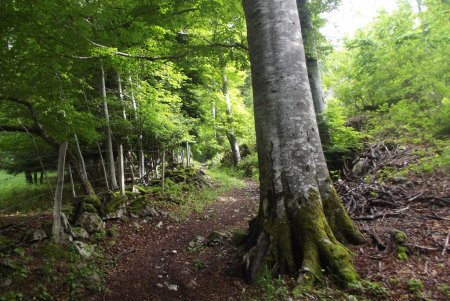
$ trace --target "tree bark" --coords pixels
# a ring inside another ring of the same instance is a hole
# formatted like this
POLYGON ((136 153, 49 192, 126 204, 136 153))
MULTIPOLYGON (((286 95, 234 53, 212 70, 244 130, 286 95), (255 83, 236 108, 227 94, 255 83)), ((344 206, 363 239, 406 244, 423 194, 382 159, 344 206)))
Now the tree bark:
POLYGON ((68 169, 69 179, 71 184, 72 192, 72 196, 75 200, 76 197, 76 194, 74 182, 73 177, 72 169, 70 164, 68 164, 68 169))
POLYGON ((112 142, 112 135, 110 126, 109 115, 106 91, 105 76, 103 64, 101 66, 102 87, 103 105, 105 118, 106 122, 107 154, 108 158, 109 170, 111 182, 111 188, 114 190, 119 188, 117 183, 115 165, 113 149, 112 142))
POLYGON ((239 147, 238 140, 235 134, 233 123, 232 109, 228 86, 228 78, 226 74, 226 68, 224 65, 223 69, 222 80, 222 92, 225 98, 226 102, 226 107, 227 123, 228 127, 226 135, 229 141, 233 159, 233 164, 236 166, 241 160, 239 147))
MULTIPOLYGON (((345 211, 338 209, 328 210, 331 217, 325 214, 323 200, 332 205, 340 202, 336 192, 322 198, 322 192, 334 192, 328 178, 322 179, 328 173, 321 146, 308 78, 296 0, 243 0, 247 24, 251 66, 258 154, 260 175, 260 206, 258 215, 251 223, 246 244, 248 249, 244 257, 244 271, 246 279, 251 282, 256 280, 264 268, 278 274, 287 274, 300 273, 300 278, 309 283, 314 279, 321 278, 322 268, 332 272, 343 285, 354 285, 358 283, 358 276, 352 265, 350 252, 338 241, 329 222, 330 218, 349 220, 345 211)), ((339 223, 335 223, 336 229, 343 233, 339 223)), ((353 225, 350 220, 353 232, 360 233, 353 225)))
POLYGON ((322 144, 331 144, 331 139, 329 131, 326 125, 323 113, 324 113, 325 105, 319 65, 313 32, 313 26, 311 12, 309 6, 308 0, 297 0, 298 9, 300 20, 302 37, 305 45, 307 45, 305 52, 308 76, 317 121, 322 144))
POLYGON ((119 176, 120 180, 119 182, 120 190, 120 194, 123 196, 125 196, 125 183, 124 166, 124 162, 123 147, 121 143, 119 146, 118 153, 119 151, 119 176))
MULTIPOLYGON (((139 137, 139 143, 138 158, 139 176, 141 180, 145 175, 145 160, 143 148, 143 137, 142 132, 140 132, 139 137)), ((131 75, 129 75, 129 80, 131 88, 131 98, 136 120, 138 120, 137 105, 134 92, 133 83, 131 75)))
POLYGON ((57 172, 57 183, 55 195, 54 200, 53 221, 52 232, 53 240, 60 243, 61 233, 61 215, 62 201, 62 197, 64 182, 64 170, 66 154, 68 144, 69 143, 65 142, 60 145, 59 152, 57 172))
POLYGON ((87 196, 88 195, 94 196, 95 192, 89 180, 83 155, 80 147, 78 138, 76 134, 73 135, 75 139, 77 156, 75 157, 69 150, 69 158, 73 158, 72 162, 74 166, 74 168, 78 175, 82 183, 83 189, 87 196))
POLYGON ((109 190, 110 188, 108 179, 108 175, 106 165, 103 157, 102 150, 99 143, 97 141, 97 148, 99 153, 100 161, 102 168, 105 184, 106 188, 109 190))

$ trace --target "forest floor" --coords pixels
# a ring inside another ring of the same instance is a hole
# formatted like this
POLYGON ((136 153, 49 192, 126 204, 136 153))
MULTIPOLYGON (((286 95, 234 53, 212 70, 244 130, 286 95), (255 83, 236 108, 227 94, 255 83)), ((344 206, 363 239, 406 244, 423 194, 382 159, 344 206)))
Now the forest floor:
MULTIPOLYGON (((233 189, 219 197, 199 213, 194 213, 182 221, 169 212, 160 211, 159 215, 148 220, 136 218, 120 221, 107 221, 107 228, 115 236, 102 238, 95 241, 101 246, 105 288, 84 298, 76 297, 66 298, 65 294, 46 270, 45 260, 50 253, 58 256, 45 241, 28 245, 20 245, 24 251, 16 246, 14 250, 26 265, 31 276, 9 287, 0 282, 0 292, 6 288, 15 296, 14 291, 30 292, 25 296, 35 295, 34 300, 143 300, 159 301, 184 300, 200 301, 211 300, 230 301, 239 300, 450 300, 450 259, 449 255, 450 217, 450 178, 444 173, 420 174, 404 177, 388 177, 382 181, 370 179, 366 175, 374 176, 383 169, 372 168, 364 177, 349 175, 335 184, 352 218, 367 238, 366 244, 350 247, 354 255, 354 264, 364 283, 363 291, 341 291, 334 286, 332 280, 327 280, 311 290, 295 290, 295 281, 288 277, 281 279, 267 279, 258 286, 249 286, 236 275, 240 251, 235 242, 245 234, 249 220, 257 213, 259 194, 257 182, 247 181, 245 187, 233 189), (24 262, 22 252, 31 259, 24 262), (53 297, 49 297, 46 290, 51 293, 53 297)), ((57 264, 54 270, 65 285, 76 291, 76 276, 69 270, 89 268, 75 262, 70 266, 65 268, 57 264)), ((49 213, 32 217, 33 223, 20 225, 24 229, 11 231, 16 236, 51 219, 49 213)), ((2 222, 21 224, 24 217, 5 217, 2 222)), ((23 269, 9 265, 17 273, 24 273, 23 269)), ((0 300, 29 300, 21 298, 4 299, 0 300)), ((0 257, 6 265, 8 257, 0 257)))
POLYGON ((140 220, 125 223, 117 222, 115 224, 119 232, 116 245, 104 244, 106 253, 116 258, 117 266, 107 273, 107 290, 101 295, 88 298, 88 300, 149 300, 153 301, 188 300, 242 300, 248 286, 241 280, 234 276, 232 269, 237 259, 238 250, 233 242, 236 232, 245 231, 249 221, 254 215, 258 206, 258 189, 255 182, 248 181, 244 188, 235 189, 222 196, 201 213, 195 213, 182 222, 175 221, 168 216, 144 222, 140 220))
MULTIPOLYGON (((402 179, 400 183, 383 185, 382 189, 387 192, 398 189, 407 191, 408 195, 392 196, 388 202, 379 192, 375 198, 376 187, 372 187, 372 199, 377 201, 365 208, 369 215, 353 210, 352 216, 367 238, 367 244, 352 247, 355 265, 362 278, 367 281, 363 292, 340 292, 329 282, 318 290, 296 294, 273 286, 270 297, 260 289, 250 287, 233 274, 233 268, 237 263, 239 251, 232 240, 236 233, 243 233, 248 226, 248 221, 255 215, 258 205, 258 188, 256 183, 248 181, 246 187, 232 190, 220 198, 201 213, 194 214, 184 221, 178 223, 167 217, 144 222, 139 221, 124 223, 116 222, 120 234, 115 244, 105 244, 106 253, 117 260, 117 266, 109 271, 107 277, 107 290, 87 300, 287 300, 288 295, 297 300, 347 300, 350 294, 356 295, 358 300, 450 300, 450 267, 448 244, 450 227, 448 195, 450 184, 449 178, 442 173, 420 178, 402 179), (406 239, 400 244, 396 243, 394 237, 398 230, 406 234, 406 239)), ((340 183, 354 192, 361 186, 351 188, 352 180, 340 183)), ((292 281, 287 280, 282 284, 292 288, 292 281)), ((343 199, 349 205, 347 197, 343 199)))

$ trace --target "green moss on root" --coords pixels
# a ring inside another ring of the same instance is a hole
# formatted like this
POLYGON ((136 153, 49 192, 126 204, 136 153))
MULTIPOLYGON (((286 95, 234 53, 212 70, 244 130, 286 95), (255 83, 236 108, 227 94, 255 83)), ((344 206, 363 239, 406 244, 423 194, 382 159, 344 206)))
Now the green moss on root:
POLYGON ((302 197, 284 202, 291 204, 299 204, 287 210, 287 215, 284 219, 279 217, 275 218, 265 217, 260 213, 259 218, 264 219, 260 234, 255 246, 246 254, 247 270, 250 274, 250 281, 254 281, 256 275, 260 274, 263 266, 272 267, 271 271, 276 271, 280 273, 286 273, 299 272, 299 278, 306 287, 313 284, 316 279, 321 279, 321 267, 327 268, 337 278, 339 283, 345 287, 360 287, 359 278, 351 262, 352 255, 334 236, 322 209, 319 195, 316 190, 311 189, 306 198, 302 197))
POLYGON ((365 241, 364 237, 355 225, 349 216, 344 207, 341 200, 331 182, 329 177, 324 185, 322 183, 320 191, 322 201, 325 215, 329 225, 338 241, 345 243, 347 242, 355 244, 360 244, 365 241))

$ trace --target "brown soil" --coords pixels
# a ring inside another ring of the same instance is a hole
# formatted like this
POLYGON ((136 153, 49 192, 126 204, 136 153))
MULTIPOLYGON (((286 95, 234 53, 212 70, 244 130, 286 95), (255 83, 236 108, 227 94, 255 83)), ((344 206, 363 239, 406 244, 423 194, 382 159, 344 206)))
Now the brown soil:
POLYGON ((236 189, 219 198, 217 202, 207 207, 202 213, 195 214, 179 224, 168 218, 156 219, 145 223, 138 220, 125 223, 115 223, 120 231, 116 245, 108 247, 107 252, 119 256, 116 267, 109 271, 107 278, 107 292, 102 296, 96 296, 89 300, 165 300, 240 300, 247 287, 240 279, 234 276, 230 268, 236 259, 237 250, 231 240, 231 236, 221 244, 214 246, 205 246, 200 250, 189 250, 189 243, 199 236, 207 238, 212 231, 226 231, 231 233, 239 229, 245 230, 248 225, 248 221, 253 217, 258 205, 258 191, 256 183, 247 181, 247 187, 240 189, 236 189), (168 285, 177 285, 177 291, 169 290, 168 285))
MULTIPOLYGON (((401 211, 401 215, 389 217, 388 215, 371 221, 358 222, 360 228, 365 232, 369 242, 362 246, 351 248, 356 254, 354 261, 360 276, 366 280, 383 283, 390 290, 387 300, 450 300, 450 268, 449 245, 445 246, 449 239, 450 233, 450 178, 444 174, 424 175, 420 177, 410 177, 411 181, 403 185, 395 185, 407 192, 402 199, 395 200, 398 209, 392 208, 375 208, 380 212, 387 213, 401 211), (400 230, 408 236, 405 245, 408 255, 407 261, 399 259, 391 236, 392 230, 400 230), (414 292, 413 285, 416 280, 420 280, 423 285, 419 292, 414 292), (373 236, 377 236, 379 240, 387 249, 377 245, 373 236)), ((390 188, 395 187, 391 183, 390 188)))

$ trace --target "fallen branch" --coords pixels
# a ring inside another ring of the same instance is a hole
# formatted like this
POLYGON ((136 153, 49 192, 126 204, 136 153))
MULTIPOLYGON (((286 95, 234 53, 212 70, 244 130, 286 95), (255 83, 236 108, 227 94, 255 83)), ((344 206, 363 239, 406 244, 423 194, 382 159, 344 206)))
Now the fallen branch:
POLYGON ((399 216, 403 214, 400 212, 386 212, 384 213, 380 213, 372 215, 364 216, 353 217, 353 220, 357 220, 368 221, 374 220, 379 218, 392 217, 399 216))
POLYGON ((450 219, 445 217, 442 217, 438 215, 435 213, 432 214, 434 215, 427 215, 424 217, 428 217, 434 219, 441 220, 450 221, 450 219))
POLYGON ((375 256, 364 253, 363 248, 361 248, 358 250, 362 253, 361 254, 371 259, 378 260, 380 260, 384 258, 386 256, 380 256, 382 255, 375 256))
POLYGON ((434 247, 424 246, 411 244, 403 244, 406 246, 413 248, 424 250, 431 251, 436 251, 440 249, 436 247, 434 247))
POLYGON ((379 250, 384 250, 386 249, 386 245, 384 243, 375 232, 370 232, 370 236, 374 241, 376 245, 379 250))
POLYGON ((133 246, 131 249, 124 251, 120 253, 116 256, 115 255, 114 262, 117 262, 122 256, 132 253, 136 252, 136 250, 133 246))

